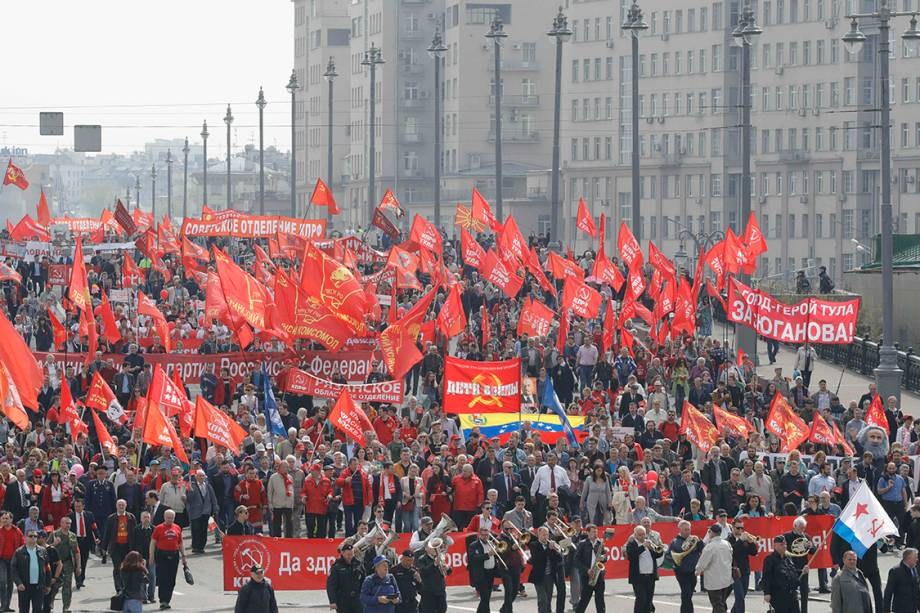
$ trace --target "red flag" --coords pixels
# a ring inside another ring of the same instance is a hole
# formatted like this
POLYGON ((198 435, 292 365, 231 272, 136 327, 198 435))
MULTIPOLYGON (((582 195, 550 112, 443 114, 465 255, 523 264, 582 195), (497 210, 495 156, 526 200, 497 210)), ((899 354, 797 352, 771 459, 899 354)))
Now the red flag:
POLYGON ((405 317, 402 321, 388 326, 379 336, 379 343, 384 362, 393 380, 401 380, 423 357, 416 346, 416 341, 420 324, 416 324, 415 327, 404 325, 405 317), (411 329, 415 329, 415 335, 412 334, 411 329))
POLYGON ((343 391, 329 416, 330 423, 343 432, 350 438, 362 446, 366 445, 365 432, 372 431, 373 427, 368 417, 361 407, 352 400, 346 389, 343 391))
POLYGON ((549 251, 546 263, 547 269, 553 278, 560 280, 571 277, 579 281, 583 281, 585 277, 584 270, 570 259, 563 258, 553 251, 549 251))
POLYGON ((577 215, 576 227, 588 235, 593 238, 596 236, 596 229, 593 217, 588 211, 584 198, 583 197, 579 199, 577 215))
POLYGON ((796 414, 783 396, 778 391, 772 400, 765 425, 765 429, 779 437, 784 443, 782 448, 785 452, 797 449, 800 444, 808 439, 810 429, 801 417, 796 414))
POLYGON ((633 269, 631 268, 628 270, 627 285, 628 294, 632 296, 632 298, 637 300, 643 293, 646 287, 644 275, 642 274, 641 269, 633 269))
POLYGON ((5 366, 13 385, 23 405, 36 411, 39 409, 37 394, 43 383, 44 375, 34 356, 22 337, 16 329, 2 313, 0 313, 0 364, 5 366))
POLYGON ((390 247, 390 252, 386 264, 387 267, 392 267, 398 270, 404 270, 410 274, 415 275, 419 268, 419 257, 397 245, 390 247))
POLYGON ((736 364, 739 368, 743 367, 745 359, 747 358, 747 356, 743 349, 739 347, 737 353, 736 360, 736 364))
POLYGON ((306 246, 303 257, 300 284, 306 295, 315 297, 339 319, 355 332, 363 332, 366 328, 364 318, 368 308, 366 295, 363 287, 348 268, 321 252, 311 241, 306 246))
POLYGON ((627 267, 630 271, 640 271, 643 263, 643 258, 640 244, 627 224, 622 221, 618 236, 618 248, 621 259, 626 263, 627 267))
POLYGON ((465 228, 461 228, 461 256, 464 264, 475 268, 481 272, 486 255, 485 251, 473 237, 469 233, 465 228))
POLYGON ((179 414, 180 430, 182 437, 187 438, 190 436, 194 426, 195 412, 194 407, 188 397, 185 387, 178 369, 174 369, 172 373, 172 383, 174 384, 176 392, 183 401, 179 414))
POLYGON ((757 221, 756 214, 752 211, 747 222, 743 236, 743 242, 747 252, 748 260, 751 264, 745 272, 749 274, 753 273, 756 266, 756 258, 761 254, 768 251, 767 243, 757 221))
POLYGON ((484 278, 491 283, 502 290, 509 298, 514 299, 520 291, 523 284, 523 279, 509 269, 497 256, 494 251, 490 249, 486 254, 486 257, 481 270, 484 278))
POLYGON ((467 326, 467 321, 461 300, 460 289, 460 285, 456 284, 451 289, 444 304, 442 306, 437 319, 438 327, 447 338, 451 338, 459 334, 467 326))
POLYGON ((96 307, 94 314, 102 317, 103 327, 103 334, 108 341, 113 344, 117 342, 121 339, 121 334, 118 328, 114 314, 105 292, 103 292, 100 305, 96 307))
POLYGON ((142 436, 142 441, 151 445, 172 448, 179 459, 185 463, 189 462, 181 442, 170 420, 165 417, 159 409, 148 402, 142 436))
POLYGON ((30 421, 22 402, 17 388, 8 369, 0 362, 0 411, 15 425, 21 430, 25 430, 29 427, 30 421))
POLYGON ((171 346, 168 326, 165 317, 157 307, 155 302, 148 297, 142 292, 138 290, 138 299, 137 314, 148 316, 153 320, 156 331, 167 353, 171 350, 171 346))
POLYGON ((3 262, 0 262, 0 281, 10 281, 19 284, 22 282, 22 276, 14 269, 9 265, 3 262))
POLYGON ((45 226, 37 222, 30 216, 27 213, 10 232, 10 239, 18 241, 24 241, 33 239, 46 242, 51 240, 51 235, 45 226))
POLYGON ((416 213, 410 231, 409 240, 437 255, 439 259, 442 255, 443 243, 443 239, 437 227, 432 223, 417 214, 416 213))
POLYGON ((484 305, 480 307, 481 313, 481 324, 482 344, 483 348, 488 344, 491 339, 491 328, 488 307, 484 305))
POLYGON ((122 267, 123 287, 131 287, 135 282, 139 282, 142 278, 140 271, 130 254, 126 252, 122 254, 122 267))
POLYGON ((592 272, 592 276, 600 282, 604 283, 611 287, 614 291, 619 292, 625 281, 618 267, 609 260, 602 249, 600 249, 595 259, 592 272))
POLYGON ((570 310, 575 314, 586 319, 592 319, 596 317, 598 313, 601 301, 601 297, 598 292, 584 283, 569 277, 565 282, 563 291, 562 304, 563 307, 570 310))
POLYGON ((70 388, 66 381, 61 384, 58 417, 58 423, 64 424, 70 426, 72 439, 76 441, 80 433, 89 431, 86 425, 80 418, 77 412, 70 388))
POLYGON ((728 432, 732 437, 748 438, 749 434, 754 430, 748 422, 743 418, 722 408, 721 406, 714 404, 713 407, 715 422, 719 430, 728 432))
POLYGON ((42 189, 37 207, 37 222, 46 227, 50 225, 52 221, 46 197, 42 189))
POLYGON ((137 226, 134 221, 134 220, 120 199, 117 199, 113 218, 118 225, 124 230, 125 234, 129 237, 133 236, 137 231, 137 226))
POLYGON ((833 431, 825 419, 821 416, 819 412, 815 411, 812 417, 812 425, 808 436, 808 440, 817 444, 825 445, 832 447, 836 444, 837 440, 833 431))
POLYGON ((611 350, 614 348, 616 327, 615 316, 612 300, 608 300, 606 308, 603 326, 603 333, 602 337, 603 351, 606 352, 611 350))
POLYGON ((377 208, 383 210, 389 209, 393 210, 397 218, 401 218, 405 212, 401 207, 399 202, 391 190, 387 189, 377 208))
POLYGON ((86 407, 96 410, 106 412, 108 417, 113 421, 122 421, 125 416, 124 411, 110 387, 98 371, 95 371, 88 391, 84 403, 86 407))
POLYGON ((76 244, 74 256, 74 262, 71 268, 71 274, 69 282, 69 291, 68 296, 72 303, 82 311, 90 311, 92 306, 82 245, 82 239, 78 237, 76 240, 76 244))
POLYGON ((106 452, 111 456, 118 456, 118 447, 105 426, 95 411, 91 411, 93 421, 101 449, 106 452))
POLYGON ((890 429, 887 417, 881 398, 880 394, 876 393, 871 402, 866 413, 865 422, 868 426, 876 426, 884 429, 890 436, 890 429))
POLYGON ((554 311, 540 302, 534 301, 528 296, 524 301, 518 321, 517 332, 519 336, 526 333, 530 336, 541 337, 545 337, 549 335, 555 315, 554 311))
POLYGON ((310 199, 310 203, 316 206, 326 206, 330 215, 336 215, 341 212, 337 207, 335 200, 331 191, 322 179, 318 178, 314 189, 310 199))
POLYGON ((202 395, 196 397, 194 432, 196 437, 204 438, 219 446, 224 446, 236 455, 240 454, 240 445, 249 433, 228 416, 206 400, 202 395))
POLYGON ((569 312, 567 309, 563 309, 560 320, 559 328, 556 340, 556 347, 559 352, 564 352, 565 344, 569 334, 569 312))
POLYGON ((530 247, 529 256, 525 262, 525 269, 533 275, 537 280, 541 288, 555 297, 557 295, 556 288, 550 282, 543 271, 539 258, 534 247, 530 247))
POLYGON ((256 277, 261 281, 267 284, 272 281, 275 275, 276 266, 260 246, 254 245, 255 256, 254 271, 256 277))
POLYGON ((706 281, 706 286, 707 292, 711 297, 717 299, 722 306, 724 310, 727 310, 727 304, 725 300, 722 296, 720 292, 712 285, 711 280, 707 278, 706 281))
POLYGON ((832 428, 835 438, 836 443, 842 446, 844 453, 846 457, 850 457, 854 456, 854 451, 851 445, 847 442, 845 438, 840 432, 837 426, 836 422, 832 421, 831 424, 832 428))
POLYGON ((685 434, 688 440, 705 454, 714 446, 718 438, 719 434, 718 428, 709 421, 706 416, 685 400, 678 434, 685 434))
POLYGON ((725 231, 724 248, 724 260, 726 270, 732 274, 736 274, 744 268, 749 267, 748 254, 745 246, 729 226, 725 231))
POLYGON ((474 223, 481 224, 483 228, 489 227, 495 232, 499 231, 500 226, 489 204, 482 196, 476 188, 473 188, 470 215, 474 223))
POLYGON ((725 252, 725 241, 722 240, 707 251, 704 258, 706 263, 715 274, 717 281, 717 287, 720 289, 724 287, 726 275, 725 252))
POLYGON ((266 309, 272 301, 263 284, 258 281, 233 262, 222 250, 214 245, 213 253, 221 289, 229 311, 233 315, 240 317, 253 327, 263 330, 268 328, 266 321, 266 309))
POLYGON ((47 310, 52 328, 53 332, 55 346, 59 349, 65 345, 67 336, 66 331, 64 327, 54 314, 49 306, 47 310))
POLYGON ((26 190, 29 186, 29 182, 26 178, 22 170, 13 164, 11 157, 4 177, 3 182, 3 186, 12 184, 22 190, 26 190))
POLYGON ((272 326, 295 338, 307 338, 323 345, 331 351, 339 351, 353 334, 350 328, 327 308, 316 298, 309 295, 286 275, 280 268, 274 278, 275 307, 273 311, 272 326))
POLYGON ((509 216, 498 233, 497 248, 502 252, 512 255, 515 261, 522 264, 528 256, 528 245, 526 240, 522 234, 513 216, 509 216))
POLYGON ((666 279, 676 279, 676 269, 674 265, 657 247, 651 240, 649 243, 649 262, 654 269, 659 272, 666 279))

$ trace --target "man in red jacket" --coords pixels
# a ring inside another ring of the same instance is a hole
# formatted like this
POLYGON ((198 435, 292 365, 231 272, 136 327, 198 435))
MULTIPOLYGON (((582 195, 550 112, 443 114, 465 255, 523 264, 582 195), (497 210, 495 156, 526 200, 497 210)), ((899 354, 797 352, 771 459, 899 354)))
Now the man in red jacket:
POLYGON ((480 505, 484 499, 484 489, 481 480, 475 475, 471 464, 466 464, 462 467, 461 474, 454 477, 452 481, 453 497, 452 518, 457 526, 467 526, 474 515, 478 512, 480 505))
POLYGON ((258 477, 255 467, 249 465, 246 469, 246 478, 238 483, 235 489, 234 496, 238 503, 246 506, 249 511, 249 515, 248 519, 256 528, 258 532, 262 532, 263 514, 268 505, 267 496, 264 485, 258 477))
POLYGON ((353 457, 349 462, 347 469, 343 470, 336 481, 336 485, 341 488, 343 505, 345 517, 345 532, 347 537, 355 534, 358 522, 362 519, 365 507, 371 504, 372 498, 372 489, 370 480, 365 472, 361 469, 357 459, 353 457))
POLYGON ((314 463, 310 468, 310 474, 304 481, 301 494, 306 517, 306 524, 307 538, 315 538, 326 537, 326 516, 328 504, 332 496, 332 484, 330 479, 321 474, 321 467, 319 463, 314 463))
POLYGON ((24 544, 23 534, 12 522, 12 514, 8 511, 3 511, 0 515, 0 610, 11 610, 10 605, 13 588, 13 583, 11 573, 11 561, 16 550, 24 544))

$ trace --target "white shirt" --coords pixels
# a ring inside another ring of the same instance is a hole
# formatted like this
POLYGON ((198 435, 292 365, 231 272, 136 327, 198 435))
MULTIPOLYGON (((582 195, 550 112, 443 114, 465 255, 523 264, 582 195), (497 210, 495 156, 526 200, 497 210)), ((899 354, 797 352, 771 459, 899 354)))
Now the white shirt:
POLYGON ((650 552, 644 543, 639 543, 640 551, 638 560, 639 562, 639 573, 645 575, 653 574, 654 571, 653 558, 650 552))
POLYGON ((552 468, 547 464, 537 469, 534 480, 531 487, 531 495, 539 494, 547 497, 551 492, 552 479, 551 474, 555 476, 555 485, 557 490, 562 487, 570 488, 571 484, 566 471, 558 464, 552 468))
POLYGON ((705 586, 708 591, 724 589, 732 585, 733 581, 731 569, 732 563, 732 547, 726 539, 712 539, 704 548, 696 567, 696 571, 704 573, 705 586))
POLYGON ((495 568, 495 559, 493 555, 489 551, 485 544, 483 544, 484 549, 488 555, 484 562, 484 569, 490 570, 495 568))

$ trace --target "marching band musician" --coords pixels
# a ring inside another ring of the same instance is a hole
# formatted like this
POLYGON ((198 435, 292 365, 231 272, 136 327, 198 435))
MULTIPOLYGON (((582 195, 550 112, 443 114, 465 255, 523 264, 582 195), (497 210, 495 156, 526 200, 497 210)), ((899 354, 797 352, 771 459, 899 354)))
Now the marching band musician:
POLYGON ((399 564, 393 569, 392 574, 396 581, 402 601, 396 605, 395 613, 416 613, 418 610, 418 591, 421 585, 421 579, 420 574, 414 563, 415 561, 411 549, 406 549, 401 553, 399 564))
POLYGON ((657 559, 664 552, 656 550, 654 544, 647 539, 646 529, 642 526, 635 526, 633 533, 633 538, 626 544, 626 554, 629 565, 629 582, 633 587, 635 598, 634 613, 647 613, 653 610, 653 603, 655 583, 658 579, 658 566, 657 559))
POLYGON ((814 554, 817 549, 811 541, 806 532, 807 520, 801 516, 793 520, 793 530, 785 534, 787 556, 791 558, 799 574, 800 613, 808 613, 808 597, 809 589, 808 582, 809 578, 807 566, 810 556, 814 554), (800 551, 803 538, 807 543, 806 547, 800 551))
POLYGON ((569 578, 569 601, 574 610, 577 605, 581 597, 581 578, 579 573, 575 567, 575 556, 578 544, 588 537, 587 536, 581 524, 581 518, 578 516, 572 516, 570 526, 576 535, 571 538, 572 544, 575 546, 570 549, 565 557, 565 569, 567 578, 569 578))
POLYGON ((504 592, 504 600, 503 605, 500 609, 501 613, 512 613, 514 600, 518 597, 524 565, 524 558, 522 551, 518 548, 519 544, 513 536, 511 529, 513 525, 508 521, 502 521, 502 533, 498 537, 498 542, 506 544, 504 553, 500 554, 505 563, 498 568, 504 592))
POLYGON ((563 523, 557 511, 553 510, 548 510, 546 516, 546 521, 545 525, 549 532, 549 539, 559 546, 561 555, 563 559, 562 573, 557 577, 555 586, 557 595, 557 613, 563 613, 567 586, 565 580, 566 575, 565 570, 565 564, 568 553, 567 549, 563 545, 563 541, 567 539, 563 527, 563 523))
POLYGON ((478 537, 469 543, 467 551, 468 565, 471 585, 477 590, 480 599, 477 609, 477 613, 490 613, 489 605, 492 592, 494 579, 497 575, 497 554, 489 539, 491 533, 489 527, 483 527, 478 532, 478 537))
MULTIPOLYGON (((564 561, 562 551, 558 544, 550 540, 550 534, 547 526, 541 526, 537 531, 537 538, 530 541, 530 558, 528 562, 532 567, 528 579, 529 583, 533 584, 537 593, 538 603, 538 613, 550 613, 554 587, 561 582, 564 586, 564 561)), ((563 613, 565 606, 565 596, 564 592, 556 597, 556 613, 563 613)))
POLYGON ((447 609, 445 576, 452 573, 452 569, 446 564, 442 565, 440 558, 443 541, 436 537, 426 543, 424 549, 416 552, 417 560, 416 565, 422 581, 419 591, 421 597, 420 608, 420 613, 446 613, 447 609))
POLYGON ((526 500, 523 495, 519 495, 515 498, 514 507, 503 515, 503 520, 510 521, 516 528, 522 532, 529 532, 533 527, 533 514, 525 508, 526 500))
POLYGON ((425 516, 420 519, 418 530, 412 533, 410 540, 409 548, 416 553, 424 549, 425 546, 424 541, 429 537, 433 530, 434 526, 433 521, 431 517, 425 516))
POLYGON ((774 551, 765 558, 761 585, 764 595, 764 601, 770 605, 774 613, 799 613, 798 593, 796 588, 799 584, 800 571, 796 567, 792 559, 786 555, 787 545, 785 536, 776 536, 774 540, 774 551))
POLYGON ((381 530, 374 535, 372 544, 368 547, 364 554, 363 564, 366 577, 372 574, 376 565, 374 561, 378 556, 384 557, 388 563, 390 567, 395 567, 397 560, 395 552, 391 547, 386 544, 387 535, 381 530))
POLYGON ((750 573, 750 558, 758 553, 758 544, 746 536, 744 530, 744 522, 740 517, 733 521, 733 534, 727 539, 732 548, 732 562, 734 602, 730 613, 745 613, 745 599, 747 592, 750 573))
POLYGON ((332 565, 327 579, 326 590, 331 609, 341 613, 361 613, 362 607, 359 601, 360 592, 365 576, 361 564, 354 556, 351 544, 345 543, 340 547, 340 556, 332 565))
POLYGON ((603 543, 598 537, 598 528, 593 524, 588 524, 585 529, 587 536, 578 543, 574 556, 573 578, 576 573, 578 574, 581 590, 580 598, 575 609, 575 613, 585 613, 593 595, 597 613, 605 613, 604 591, 605 587, 603 563, 607 561, 603 543), (591 585, 592 576, 595 582, 591 585))
POLYGON ((680 588, 681 600, 680 613, 694 613, 692 598, 697 582, 695 571, 696 565, 704 545, 701 539, 691 535, 691 525, 689 521, 683 520, 678 523, 678 535, 673 539, 668 548, 674 562, 674 573, 680 588), (679 558, 674 558, 675 554, 679 554, 679 558))

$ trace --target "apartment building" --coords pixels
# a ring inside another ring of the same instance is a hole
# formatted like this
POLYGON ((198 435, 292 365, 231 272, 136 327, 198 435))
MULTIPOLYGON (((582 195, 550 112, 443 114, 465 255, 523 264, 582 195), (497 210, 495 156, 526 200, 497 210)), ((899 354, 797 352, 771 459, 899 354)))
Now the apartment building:
MULTIPOLYGON (((752 205, 771 248, 761 259, 758 275, 782 275, 809 265, 825 265, 836 279, 863 259, 852 239, 865 243, 878 231, 878 205, 880 193, 877 70, 877 38, 871 29, 862 28, 870 39, 859 56, 849 54, 841 40, 849 25, 844 15, 872 7, 836 0, 757 0, 751 5, 764 32, 752 45, 752 205)), ((692 253, 694 241, 679 239, 680 230, 710 233, 730 225, 738 231, 745 221, 738 218, 741 174, 740 83, 741 51, 731 37, 742 3, 676 0, 666 3, 640 1, 649 29, 640 35, 639 82, 642 235, 674 253, 681 243, 692 253)), ((625 0, 572 0, 566 10, 574 36, 567 46, 562 129, 566 219, 573 219, 579 197, 584 197, 595 216, 604 213, 616 223, 631 219, 631 41, 621 29, 630 3, 625 0)), ((920 82, 917 57, 898 37, 908 24, 895 22, 891 68, 893 171, 892 199, 899 232, 920 232, 920 82)), ((565 229, 569 241, 579 239, 570 222, 565 229)), ((905 11, 917 0, 903 0, 905 11)))

